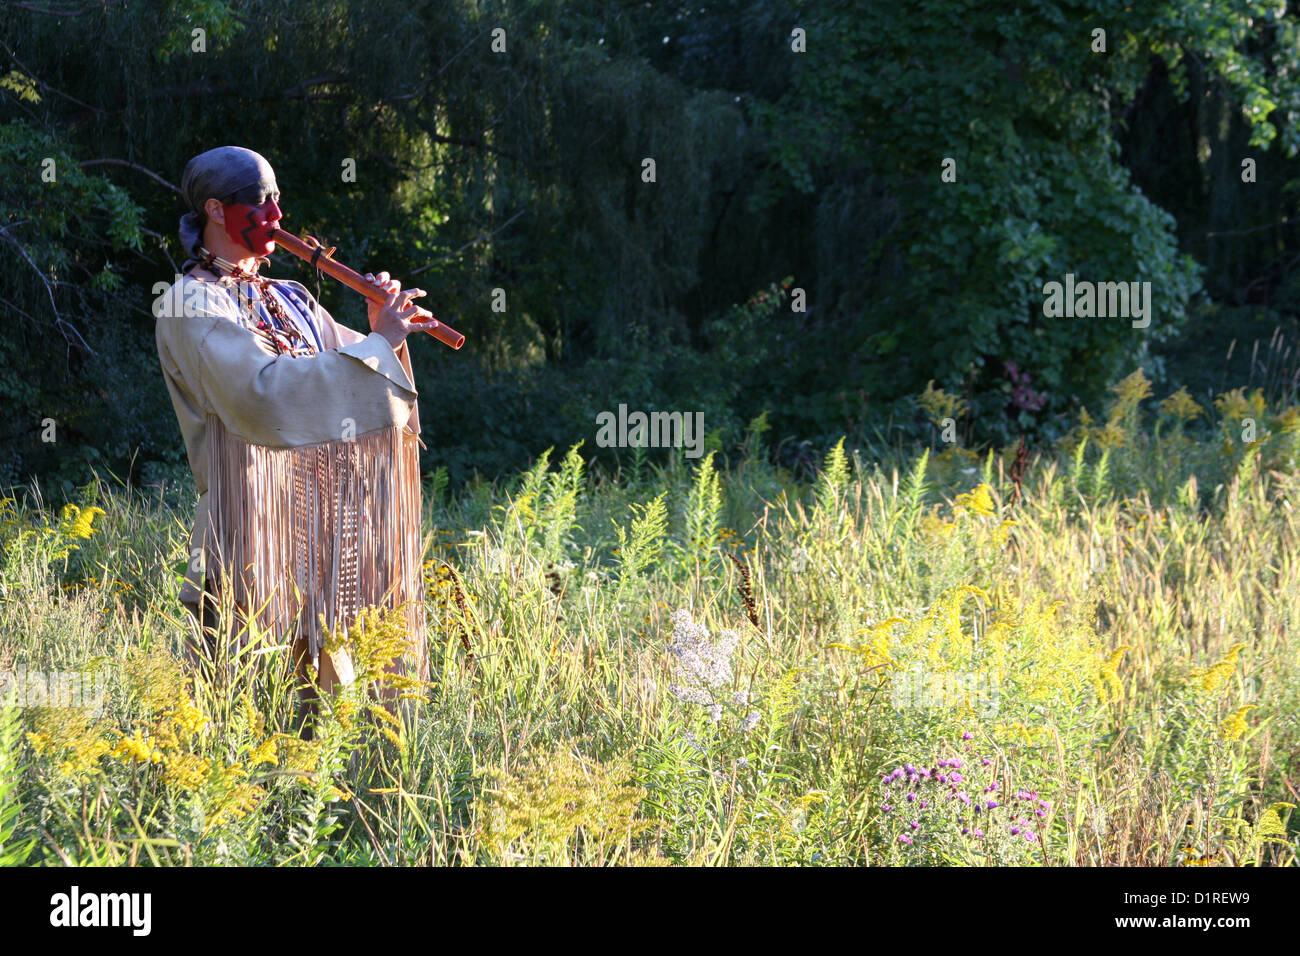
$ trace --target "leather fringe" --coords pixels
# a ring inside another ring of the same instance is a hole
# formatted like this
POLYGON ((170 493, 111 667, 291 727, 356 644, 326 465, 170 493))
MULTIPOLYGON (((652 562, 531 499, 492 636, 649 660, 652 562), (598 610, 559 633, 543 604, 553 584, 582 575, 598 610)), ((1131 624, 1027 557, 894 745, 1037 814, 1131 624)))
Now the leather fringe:
POLYGON ((207 415, 209 519, 205 559, 218 565, 241 615, 295 645, 304 637, 311 661, 319 670, 324 635, 320 627, 321 616, 329 629, 350 625, 363 607, 404 607, 418 678, 427 679, 426 631, 421 568, 421 492, 417 434, 399 425, 355 438, 287 448, 275 448, 253 444, 228 431, 216 415, 207 415))

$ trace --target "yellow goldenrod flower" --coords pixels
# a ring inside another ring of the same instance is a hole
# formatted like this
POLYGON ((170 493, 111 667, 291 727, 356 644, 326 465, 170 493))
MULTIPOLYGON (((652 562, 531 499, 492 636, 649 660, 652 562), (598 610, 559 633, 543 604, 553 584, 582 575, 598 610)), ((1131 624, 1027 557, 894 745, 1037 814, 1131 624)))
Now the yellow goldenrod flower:
POLYGON ((954 503, 954 509, 961 508, 975 514, 990 516, 995 514, 993 502, 991 495, 991 487, 985 483, 981 483, 970 492, 959 494, 954 503))
POLYGON ((211 760, 192 753, 183 753, 165 759, 164 782, 175 785, 186 790, 194 790, 199 788, 207 781, 211 765, 211 760))
POLYGON ((1244 643, 1238 643, 1232 647, 1224 658, 1220 661, 1208 668, 1194 670, 1188 680, 1202 691, 1208 694, 1216 693, 1227 681, 1234 671, 1240 650, 1248 646, 1244 643))
POLYGON ((1096 682, 1099 694, 1103 700, 1118 700, 1122 695, 1123 688, 1118 676, 1118 668, 1126 652, 1133 648, 1129 645, 1122 645, 1110 654, 1104 664, 1099 669, 1096 682))
POLYGON ((1160 405, 1160 413, 1175 417, 1180 421, 1187 421, 1205 412, 1200 405, 1194 400, 1183 385, 1177 392, 1172 394, 1162 401, 1160 405))
POLYGON ((1257 705, 1246 705, 1239 708, 1221 722, 1220 728, 1223 738, 1230 741, 1234 741, 1240 738, 1248 728, 1246 716, 1250 710, 1255 709, 1257 705))
POLYGON ((131 736, 122 736, 117 743, 112 752, 112 756, 121 758, 125 757, 140 763, 158 763, 163 760, 163 752, 150 740, 145 739, 140 728, 136 728, 131 736))
POLYGON ((254 767, 264 764, 278 765, 279 761, 276 753, 277 745, 276 737, 272 736, 266 739, 253 750, 248 759, 249 766, 254 767))

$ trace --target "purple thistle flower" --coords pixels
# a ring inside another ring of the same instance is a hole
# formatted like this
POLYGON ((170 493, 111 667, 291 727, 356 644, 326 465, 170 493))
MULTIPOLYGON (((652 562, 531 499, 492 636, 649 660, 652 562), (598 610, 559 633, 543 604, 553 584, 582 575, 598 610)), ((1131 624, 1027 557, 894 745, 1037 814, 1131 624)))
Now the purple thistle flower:
POLYGON ((920 822, 913 820, 910 825, 913 830, 919 830, 920 826, 920 822))
POLYGON ((992 761, 988 758, 982 758, 982 766, 991 766, 992 761))
POLYGON ((961 736, 963 740, 969 740, 973 739, 973 735, 969 732, 963 732, 961 736))
POLYGON ((964 779, 963 775, 959 773, 955 772, 948 777, 954 783, 961 783, 964 779))
POLYGON ((991 810, 996 808, 1000 805, 994 800, 988 800, 987 803, 987 809, 991 810))
POLYGON ((916 799, 916 794, 911 792, 906 794, 906 800, 909 802, 914 802, 916 799))
POLYGON ((984 834, 983 830, 978 828, 974 831, 974 835, 978 838, 983 838, 984 834))
POLYGON ((903 834, 898 836, 898 841, 906 845, 911 845, 913 841, 908 835, 903 834))
POLYGON ((1037 838, 1035 834, 1031 831, 1026 830, 1024 835, 1027 842, 1036 842, 1037 838))
POLYGON ((1021 831, 1018 826, 1013 826, 1009 829, 1012 835, 1019 835, 1021 831))

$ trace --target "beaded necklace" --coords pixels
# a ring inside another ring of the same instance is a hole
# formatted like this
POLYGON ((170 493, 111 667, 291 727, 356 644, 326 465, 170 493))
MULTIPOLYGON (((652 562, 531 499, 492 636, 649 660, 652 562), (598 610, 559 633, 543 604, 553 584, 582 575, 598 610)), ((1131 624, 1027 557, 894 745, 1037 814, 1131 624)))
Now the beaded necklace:
POLYGON ((217 256, 200 245, 198 251, 201 266, 219 277, 219 281, 224 287, 235 290, 237 301, 254 328, 276 352, 294 357, 315 354, 316 348, 301 332, 273 293, 270 280, 257 274, 256 266, 251 273, 240 268, 238 264, 217 256), (259 313, 257 306, 260 302, 266 314, 259 313))

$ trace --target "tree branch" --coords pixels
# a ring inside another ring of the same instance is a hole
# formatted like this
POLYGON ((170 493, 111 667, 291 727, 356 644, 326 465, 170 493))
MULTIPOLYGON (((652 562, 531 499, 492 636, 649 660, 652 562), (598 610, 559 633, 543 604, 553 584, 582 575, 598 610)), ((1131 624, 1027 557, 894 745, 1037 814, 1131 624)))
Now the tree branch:
POLYGON ((142 173, 180 196, 184 199, 184 194, 181 189, 146 168, 124 160, 112 158, 103 158, 83 161, 78 164, 81 168, 98 165, 116 165, 126 167, 142 173))

